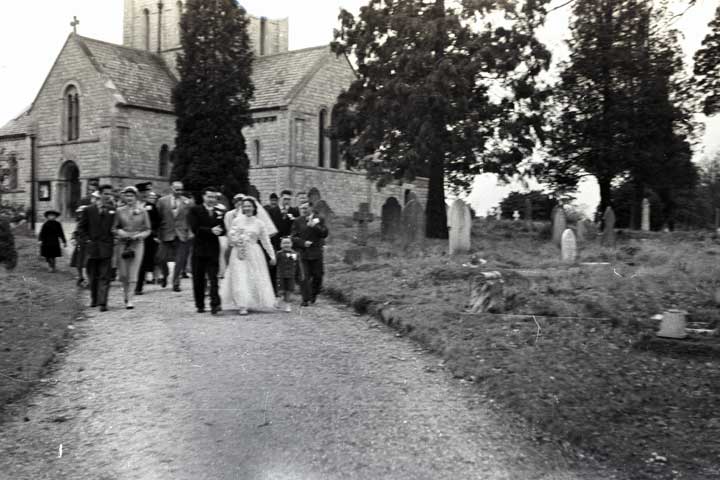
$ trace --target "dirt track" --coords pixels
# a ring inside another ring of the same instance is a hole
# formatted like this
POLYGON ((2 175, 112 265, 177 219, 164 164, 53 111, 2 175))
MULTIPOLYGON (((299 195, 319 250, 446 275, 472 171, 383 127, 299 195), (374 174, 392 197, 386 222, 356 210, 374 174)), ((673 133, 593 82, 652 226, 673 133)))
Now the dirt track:
MULTIPOLYGON (((88 310, 88 320, 78 327, 83 334, 60 359, 51 379, 28 400, 29 407, 4 426, 0 441, 0 478, 19 480, 60 479, 416 479, 609 479, 608 472, 571 472, 559 455, 539 452, 486 406, 471 385, 453 378, 438 365, 438 359, 380 326, 323 301, 316 306, 292 312, 239 317, 229 311, 218 317, 194 313, 188 281, 180 294, 154 287, 137 299, 135 311, 115 309, 103 314, 88 310)), ((120 305, 118 289, 113 288, 113 305, 120 305)))

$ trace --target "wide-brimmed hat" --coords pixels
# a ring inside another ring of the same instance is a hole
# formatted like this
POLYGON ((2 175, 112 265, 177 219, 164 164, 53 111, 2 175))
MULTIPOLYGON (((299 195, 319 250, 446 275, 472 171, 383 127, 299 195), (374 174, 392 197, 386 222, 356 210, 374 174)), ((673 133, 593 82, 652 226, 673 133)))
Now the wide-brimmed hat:
POLYGON ((245 197, 245 195, 241 193, 237 193, 239 194, 234 195, 232 199, 232 202, 233 204, 237 202, 238 201, 243 200, 245 197))
POLYGON ((58 217, 62 214, 56 210, 47 210, 46 212, 45 210, 44 217, 46 218, 50 215, 54 215, 57 217, 58 217))
POLYGON ((124 188, 123 188, 121 192, 121 194, 131 193, 135 195, 137 197, 139 194, 138 190, 136 187, 132 186, 128 186, 124 188))
POLYGON ((138 191, 139 192, 146 192, 150 190, 151 190, 152 182, 143 182, 135 185, 135 187, 138 191))

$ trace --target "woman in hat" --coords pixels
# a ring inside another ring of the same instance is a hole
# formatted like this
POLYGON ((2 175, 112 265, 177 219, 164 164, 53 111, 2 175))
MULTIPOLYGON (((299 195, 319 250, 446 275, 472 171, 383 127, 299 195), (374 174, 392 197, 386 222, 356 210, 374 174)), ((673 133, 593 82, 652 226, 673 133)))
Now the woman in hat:
POLYGON ((160 215, 156 206, 158 196, 154 191, 149 191, 145 196, 145 203, 143 208, 148 214, 151 226, 151 233, 144 241, 144 252, 142 261, 138 272, 137 283, 135 289, 135 294, 140 296, 143 292, 143 286, 146 280, 146 273, 153 273, 153 281, 150 283, 155 283, 156 275, 156 259, 159 243, 157 234, 160 223, 160 215))
POLYGON ((62 256, 62 252, 60 246, 61 241, 66 248, 67 244, 62 225, 56 220, 61 214, 54 210, 47 210, 44 215, 46 220, 41 229, 39 235, 40 251, 40 255, 45 258, 48 264, 50 272, 56 272, 56 258, 62 256))
POLYGON ((137 188, 130 186, 123 189, 121 193, 125 205, 117 209, 115 217, 114 233, 120 244, 118 263, 118 276, 123 288, 125 305, 128 310, 134 308, 132 301, 134 287, 143 258, 144 250, 144 240, 151 234, 151 222, 147 212, 138 202, 139 193, 137 188))

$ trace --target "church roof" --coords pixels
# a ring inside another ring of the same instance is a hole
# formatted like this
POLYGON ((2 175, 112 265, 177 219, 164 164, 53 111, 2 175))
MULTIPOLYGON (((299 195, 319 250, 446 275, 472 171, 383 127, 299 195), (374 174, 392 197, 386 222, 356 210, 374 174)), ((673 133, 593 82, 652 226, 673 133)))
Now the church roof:
POLYGON ((28 135, 31 124, 32 118, 30 114, 31 106, 24 110, 21 114, 11 120, 0 128, 0 137, 28 135))
POLYGON ((171 112, 174 111, 171 96, 172 89, 175 84, 176 80, 160 56, 147 51, 126 47, 80 36, 76 36, 79 43, 101 74, 105 74, 122 97, 127 105, 171 112))
POLYGON ((258 57, 254 60, 252 79, 255 86, 254 98, 251 104, 251 109, 264 109, 287 105, 292 99, 295 93, 310 79, 329 56, 330 50, 328 46, 323 46, 301 49, 265 56, 258 57))

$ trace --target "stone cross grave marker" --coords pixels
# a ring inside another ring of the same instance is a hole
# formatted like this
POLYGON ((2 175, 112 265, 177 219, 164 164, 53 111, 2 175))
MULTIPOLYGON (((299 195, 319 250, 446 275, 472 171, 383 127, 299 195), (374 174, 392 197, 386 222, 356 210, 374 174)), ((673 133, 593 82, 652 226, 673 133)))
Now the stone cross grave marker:
POLYGON ((614 248, 616 243, 614 227, 615 227, 615 215, 612 207, 608 206, 605 211, 603 218, 604 222, 604 227, 602 235, 602 244, 607 247, 614 248))
POLYGON ((367 245, 368 233, 368 224, 374 220, 374 215, 370 211, 369 203, 361 203, 357 212, 354 212, 353 219, 358 225, 358 230, 356 242, 358 245, 363 246, 367 245))
POLYGON ((561 258, 563 262, 572 263, 576 262, 577 254, 577 245, 575 235, 571 229, 567 228, 562 234, 561 243, 561 258))
POLYGON ((464 201, 458 199, 453 202, 450 208, 449 221, 449 251, 450 255, 462 254, 469 252, 471 245, 471 233, 472 221, 469 208, 464 201))
POLYGON ((413 200, 406 204, 402 211, 402 221, 403 247, 407 247, 413 244, 423 245, 425 237, 425 212, 419 201, 413 200))
POLYGON ((500 221, 502 218, 502 210, 499 206, 496 212, 496 220, 500 221))
POLYGON ((402 212, 402 208, 396 197, 389 197, 382 206, 381 217, 381 237, 383 241, 388 241, 392 242, 398 239, 401 230, 402 212))
POLYGON ((642 201, 642 206, 641 229, 643 231, 650 231, 650 201, 645 197, 642 201))
POLYGON ((518 221, 520 218, 520 214, 518 210, 514 210, 513 215, 513 221, 518 221))
POLYGON ((554 211, 552 222, 552 240, 555 245, 560 246, 561 244, 561 238, 563 233, 567 227, 567 223, 564 209, 562 206, 558 206, 554 211))

